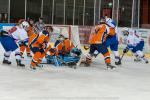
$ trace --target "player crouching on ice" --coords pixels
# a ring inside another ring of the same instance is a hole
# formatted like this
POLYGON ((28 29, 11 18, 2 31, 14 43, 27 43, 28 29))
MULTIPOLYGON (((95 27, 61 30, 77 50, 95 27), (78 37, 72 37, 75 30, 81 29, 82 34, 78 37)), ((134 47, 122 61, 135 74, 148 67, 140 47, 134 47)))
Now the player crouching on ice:
POLYGON ((94 30, 90 35, 89 41, 90 45, 90 49, 89 53, 86 58, 86 65, 88 65, 89 66, 92 61, 92 57, 94 56, 94 53, 97 49, 98 53, 100 53, 104 56, 105 62, 107 66, 107 68, 111 68, 112 69, 116 67, 112 65, 111 66, 111 62, 110 53, 107 48, 105 43, 106 39, 107 36, 110 35, 112 36, 115 35, 115 31, 114 28, 109 27, 106 25, 106 21, 105 18, 101 18, 101 19, 98 25, 96 25, 94 30))
POLYGON ((51 35, 52 35, 53 30, 52 26, 45 26, 43 31, 40 31, 42 32, 32 34, 29 38, 29 46, 32 52, 33 52, 33 56, 30 67, 31 69, 36 70, 36 67, 40 67, 40 65, 39 65, 44 57, 46 56, 46 54, 51 48, 50 43, 49 45, 51 35))
POLYGON ((127 29, 125 29, 122 31, 124 36, 125 36, 125 41, 127 46, 123 51, 123 53, 126 53, 130 50, 133 52, 136 58, 134 61, 141 61, 141 60, 145 62, 146 63, 148 63, 148 60, 146 59, 144 54, 143 53, 144 44, 144 40, 139 37, 136 31, 136 30, 129 29, 131 30, 127 29))
POLYGON ((15 51, 15 54, 17 65, 18 66, 24 67, 25 65, 21 63, 20 49, 19 49, 18 45, 22 44, 26 44, 27 46, 28 38, 27 31, 29 26, 28 22, 24 21, 19 24, 20 25, 15 26, 9 30, 7 31, 2 30, 0 33, 0 41, 2 45, 5 50, 3 62, 3 64, 11 64, 11 61, 10 63, 9 59, 11 52, 15 51))
POLYGON ((55 54, 47 56, 48 63, 52 63, 56 66, 61 66, 62 64, 71 66, 76 65, 76 63, 80 60, 81 50, 77 48, 73 45, 72 41, 68 39, 68 38, 61 34, 58 38, 54 45, 56 50, 55 54))

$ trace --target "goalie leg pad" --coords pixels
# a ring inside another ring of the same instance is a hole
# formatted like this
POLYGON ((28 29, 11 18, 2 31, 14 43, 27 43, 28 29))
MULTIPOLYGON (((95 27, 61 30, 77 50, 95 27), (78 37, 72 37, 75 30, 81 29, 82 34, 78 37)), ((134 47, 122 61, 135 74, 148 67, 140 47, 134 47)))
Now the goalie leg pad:
POLYGON ((85 64, 86 66, 90 66, 92 62, 92 58, 90 54, 87 54, 85 64))

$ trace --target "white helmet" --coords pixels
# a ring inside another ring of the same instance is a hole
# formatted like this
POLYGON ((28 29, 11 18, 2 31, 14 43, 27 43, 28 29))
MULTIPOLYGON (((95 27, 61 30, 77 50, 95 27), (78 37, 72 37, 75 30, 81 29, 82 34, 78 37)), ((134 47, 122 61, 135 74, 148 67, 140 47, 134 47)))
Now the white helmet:
POLYGON ((111 27, 115 28, 116 27, 116 23, 113 19, 109 18, 106 18, 106 23, 111 27))
POLYGON ((23 21, 21 24, 22 28, 26 29, 25 30, 29 27, 29 23, 27 21, 23 21))
POLYGON ((124 36, 128 36, 129 32, 129 28, 126 27, 122 29, 122 32, 124 36))

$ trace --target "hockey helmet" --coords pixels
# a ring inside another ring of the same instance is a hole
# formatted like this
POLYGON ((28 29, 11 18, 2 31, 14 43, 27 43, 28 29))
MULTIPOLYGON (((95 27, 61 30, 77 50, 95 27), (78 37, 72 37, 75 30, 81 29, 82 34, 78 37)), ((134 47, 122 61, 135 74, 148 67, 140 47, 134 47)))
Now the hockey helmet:
POLYGON ((22 28, 24 28, 26 31, 29 27, 29 23, 27 21, 23 21, 21 24, 22 28))
POLYGON ((80 56, 82 52, 81 53, 81 49, 79 49, 75 47, 75 49, 74 47, 71 51, 71 53, 77 56, 80 56))
POLYGON ((126 28, 123 28, 122 32, 124 36, 128 36, 129 34, 129 29, 125 27, 126 28))
POLYGON ((115 28, 116 27, 116 23, 113 19, 109 18, 106 18, 106 24, 110 26, 111 27, 115 28))

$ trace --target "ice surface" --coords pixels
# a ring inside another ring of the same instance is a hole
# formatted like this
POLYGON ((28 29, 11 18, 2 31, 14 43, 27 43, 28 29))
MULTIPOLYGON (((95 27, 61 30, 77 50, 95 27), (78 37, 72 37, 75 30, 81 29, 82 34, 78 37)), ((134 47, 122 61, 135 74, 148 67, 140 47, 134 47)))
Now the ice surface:
MULTIPOLYGON (((24 61, 26 64, 26 68, 22 69, 17 67, 14 59, 14 55, 13 53, 10 60, 14 63, 10 66, 0 64, 0 100, 150 100, 150 64, 146 64, 138 62, 138 63, 133 62, 133 57, 127 57, 123 58, 123 62, 122 66, 118 66, 115 70, 107 70, 103 60, 102 55, 95 59, 91 67, 84 67, 82 66, 76 69, 65 67, 55 67, 52 65, 44 65, 44 69, 39 69, 36 71, 31 71, 29 67, 29 60, 24 61)), ((0 63, 3 59, 3 49, 0 49, 0 63)))

